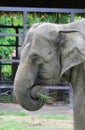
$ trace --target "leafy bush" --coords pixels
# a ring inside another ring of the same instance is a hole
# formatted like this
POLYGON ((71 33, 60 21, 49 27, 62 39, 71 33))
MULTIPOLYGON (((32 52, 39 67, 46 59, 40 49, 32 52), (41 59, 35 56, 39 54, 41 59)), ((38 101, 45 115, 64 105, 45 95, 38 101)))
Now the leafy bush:
POLYGON ((12 74, 12 70, 11 65, 3 65, 2 68, 2 73, 3 77, 2 75, 3 79, 1 80, 8 80, 6 81, 10 80, 10 78, 12 74))

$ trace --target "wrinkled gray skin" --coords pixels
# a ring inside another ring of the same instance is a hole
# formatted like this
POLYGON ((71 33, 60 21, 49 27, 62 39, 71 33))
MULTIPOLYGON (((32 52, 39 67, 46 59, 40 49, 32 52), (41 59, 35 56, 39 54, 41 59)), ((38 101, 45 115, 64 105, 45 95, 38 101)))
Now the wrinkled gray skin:
POLYGON ((68 24, 60 25, 49 23, 35 24, 28 32, 25 39, 21 55, 20 62, 16 75, 14 83, 14 90, 17 101, 21 104, 21 106, 28 110, 33 111, 37 110, 43 106, 43 102, 41 103, 37 96, 35 95, 37 89, 33 90, 37 85, 41 86, 42 85, 56 85, 57 81, 59 81, 60 78, 64 77, 71 83, 73 87, 74 97, 74 129, 77 130, 84 130, 85 128, 85 20, 82 20, 82 21, 70 23, 68 24))

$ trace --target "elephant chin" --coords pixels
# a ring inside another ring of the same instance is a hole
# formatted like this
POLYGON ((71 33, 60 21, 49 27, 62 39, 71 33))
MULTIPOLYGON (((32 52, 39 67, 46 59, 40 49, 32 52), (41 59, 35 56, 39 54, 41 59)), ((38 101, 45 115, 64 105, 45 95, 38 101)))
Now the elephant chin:
POLYGON ((18 88, 20 87, 15 87, 14 91, 17 102, 25 109, 31 111, 35 111, 41 108, 44 104, 45 103, 44 100, 39 100, 41 99, 37 96, 41 93, 43 93, 43 88, 42 90, 40 86, 34 86, 30 88, 24 88, 24 92, 23 89, 18 88))

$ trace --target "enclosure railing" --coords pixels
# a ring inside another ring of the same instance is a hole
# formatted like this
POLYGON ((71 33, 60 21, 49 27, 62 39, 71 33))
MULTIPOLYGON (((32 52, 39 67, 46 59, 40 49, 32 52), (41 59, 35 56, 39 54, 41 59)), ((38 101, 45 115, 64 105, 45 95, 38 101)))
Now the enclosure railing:
MULTIPOLYGON (((70 15, 70 22, 74 21, 74 17, 76 13, 80 14, 84 14, 85 13, 85 9, 71 9, 57 8, 31 8, 27 7, 29 8, 19 7, 0 7, 0 11, 7 12, 22 12, 23 14, 23 27, 24 33, 22 34, 10 34, 12 36, 18 36, 16 37, 22 36, 26 33, 27 27, 28 26, 27 23, 27 14, 31 12, 35 12, 46 13, 69 13, 70 15)), ((5 34, 7 35, 0 33, 0 36, 5 36, 9 35, 9 34, 5 34)))

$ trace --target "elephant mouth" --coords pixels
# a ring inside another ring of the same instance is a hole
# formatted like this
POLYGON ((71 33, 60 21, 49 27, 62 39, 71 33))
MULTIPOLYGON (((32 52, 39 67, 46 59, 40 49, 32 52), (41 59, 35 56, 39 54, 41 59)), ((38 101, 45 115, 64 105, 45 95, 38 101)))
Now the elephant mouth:
POLYGON ((40 94, 47 95, 47 91, 43 86, 39 85, 34 85, 36 86, 33 86, 30 92, 32 92, 30 94, 31 98, 32 98, 36 100, 40 99, 39 98, 39 96, 40 94))
MULTIPOLYGON (((38 79, 35 84, 31 87, 30 96, 32 99, 36 101, 37 100, 41 101, 40 100, 40 95, 47 96, 48 94, 48 90, 44 87, 47 86, 56 86, 57 84, 57 80, 55 79, 46 79, 42 80, 38 79)), ((44 104, 44 101, 41 103, 44 104)))
POLYGON ((45 88, 43 87, 48 86, 56 86, 57 84, 57 80, 55 79, 47 79, 41 80, 43 79, 38 79, 37 81, 36 79, 36 83, 31 87, 31 97, 35 99, 38 99, 38 95, 41 94, 45 94, 46 96, 46 92, 47 93, 45 88))
POLYGON ((36 81, 36 82, 34 86, 38 85, 43 86, 48 86, 46 85, 50 86, 54 86, 57 85, 57 81, 59 80, 55 79, 45 79, 41 80, 43 79, 39 79, 37 80, 36 81))

